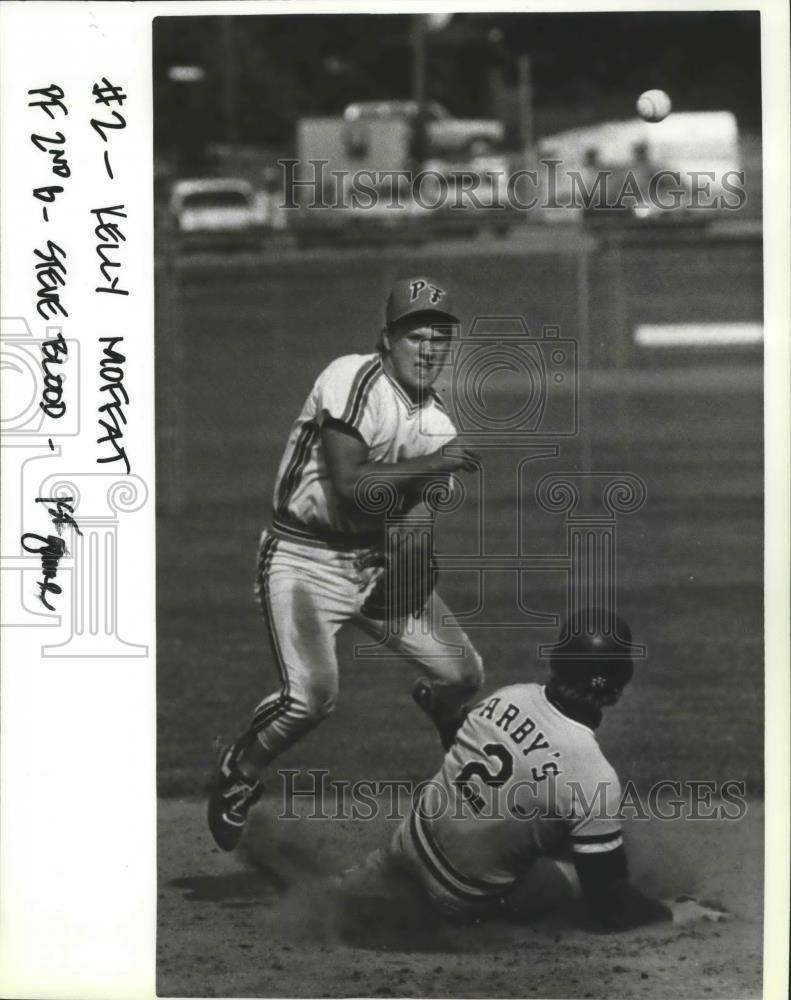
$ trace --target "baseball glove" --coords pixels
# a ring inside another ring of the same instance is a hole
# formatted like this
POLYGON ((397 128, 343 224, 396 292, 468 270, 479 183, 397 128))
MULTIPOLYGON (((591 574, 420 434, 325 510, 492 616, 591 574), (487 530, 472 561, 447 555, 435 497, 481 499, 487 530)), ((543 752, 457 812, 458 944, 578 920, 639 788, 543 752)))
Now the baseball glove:
POLYGON ((429 598, 435 587, 438 575, 434 566, 430 535, 421 531, 408 530, 401 534, 391 536, 389 550, 384 567, 367 596, 361 608, 362 614, 376 621, 396 622, 411 616, 419 617, 425 611, 429 598))

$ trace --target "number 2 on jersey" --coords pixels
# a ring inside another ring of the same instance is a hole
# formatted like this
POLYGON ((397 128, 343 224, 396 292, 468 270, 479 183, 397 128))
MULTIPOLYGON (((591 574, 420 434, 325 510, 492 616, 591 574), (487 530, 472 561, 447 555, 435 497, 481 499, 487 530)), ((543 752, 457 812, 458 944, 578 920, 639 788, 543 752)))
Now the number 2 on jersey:
POLYGON ((486 756, 499 763, 499 771, 489 771, 483 761, 470 761, 460 770, 453 783, 460 791, 465 801, 469 803, 476 814, 481 814, 485 806, 485 800, 479 795, 471 781, 471 777, 478 777, 486 785, 493 788, 501 788, 512 777, 514 769, 513 756, 502 743, 489 743, 482 748, 486 756))

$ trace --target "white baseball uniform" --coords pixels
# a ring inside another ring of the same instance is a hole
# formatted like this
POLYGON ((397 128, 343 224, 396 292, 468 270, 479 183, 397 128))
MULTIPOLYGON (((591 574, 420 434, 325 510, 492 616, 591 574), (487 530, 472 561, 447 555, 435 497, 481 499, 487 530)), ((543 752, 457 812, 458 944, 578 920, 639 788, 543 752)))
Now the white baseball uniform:
MULTIPOLYGON (((339 686, 335 638, 342 624, 354 619, 376 638, 383 637, 375 623, 360 614, 360 609, 381 568, 384 545, 382 522, 339 497, 333 488, 322 447, 321 428, 327 418, 341 421, 356 431, 369 448, 368 461, 390 463, 431 453, 457 436, 438 395, 432 392, 417 405, 386 372, 379 354, 341 356, 319 375, 290 433, 275 483, 273 524, 261 537, 257 588, 282 683, 282 688, 263 700, 256 708, 249 735, 256 737, 270 760, 331 712, 339 686)), ((412 659, 433 681, 474 693, 483 678, 482 662, 462 629, 449 616, 448 609, 435 592, 419 625, 414 618, 405 620, 397 635, 386 638, 389 650, 412 659)))
POLYGON ((614 850, 623 843, 618 811, 621 795, 619 779, 601 752, 592 729, 562 714, 547 698, 543 685, 519 684, 501 689, 470 711, 439 771, 420 793, 408 818, 398 828, 387 850, 372 854, 365 866, 374 870, 378 865, 407 867, 420 881, 431 898, 446 912, 458 913, 502 898, 540 855, 569 860, 577 853, 600 853, 614 850))

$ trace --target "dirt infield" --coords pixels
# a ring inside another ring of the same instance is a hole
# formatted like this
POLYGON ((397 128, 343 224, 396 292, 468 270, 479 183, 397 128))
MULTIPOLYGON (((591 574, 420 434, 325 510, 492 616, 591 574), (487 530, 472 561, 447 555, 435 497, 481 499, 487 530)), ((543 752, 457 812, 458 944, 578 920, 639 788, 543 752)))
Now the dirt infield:
POLYGON ((215 849, 204 823, 204 803, 193 799, 160 801, 159 892, 160 920, 169 930, 158 942, 158 994, 167 996, 576 997, 751 998, 761 994, 762 805, 753 802, 741 822, 634 823, 626 826, 635 880, 646 889, 663 895, 689 891, 729 909, 731 921, 683 929, 664 924, 619 935, 604 935, 578 928, 583 915, 563 877, 548 863, 536 869, 521 915, 480 925, 454 926, 429 917, 419 902, 341 904, 329 885, 328 876, 359 860, 386 836, 386 822, 277 820, 273 801, 259 806, 242 854, 227 855, 215 849))

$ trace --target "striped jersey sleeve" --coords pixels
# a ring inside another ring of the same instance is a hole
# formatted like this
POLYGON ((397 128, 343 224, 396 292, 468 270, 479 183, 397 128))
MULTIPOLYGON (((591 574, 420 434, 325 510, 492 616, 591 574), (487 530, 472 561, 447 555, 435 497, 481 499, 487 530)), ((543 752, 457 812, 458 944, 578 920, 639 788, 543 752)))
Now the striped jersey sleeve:
POLYGON ((572 851, 579 854, 604 853, 615 849, 623 844, 621 821, 619 813, 621 794, 620 782, 614 770, 600 754, 597 766, 592 767, 583 780, 576 782, 572 792, 572 821, 570 833, 572 851))
POLYGON ((372 390, 382 374, 381 356, 377 355, 352 355, 339 358, 327 367, 317 381, 315 388, 316 421, 319 427, 329 418, 340 421, 355 430, 370 447, 377 427, 376 397, 372 390))

